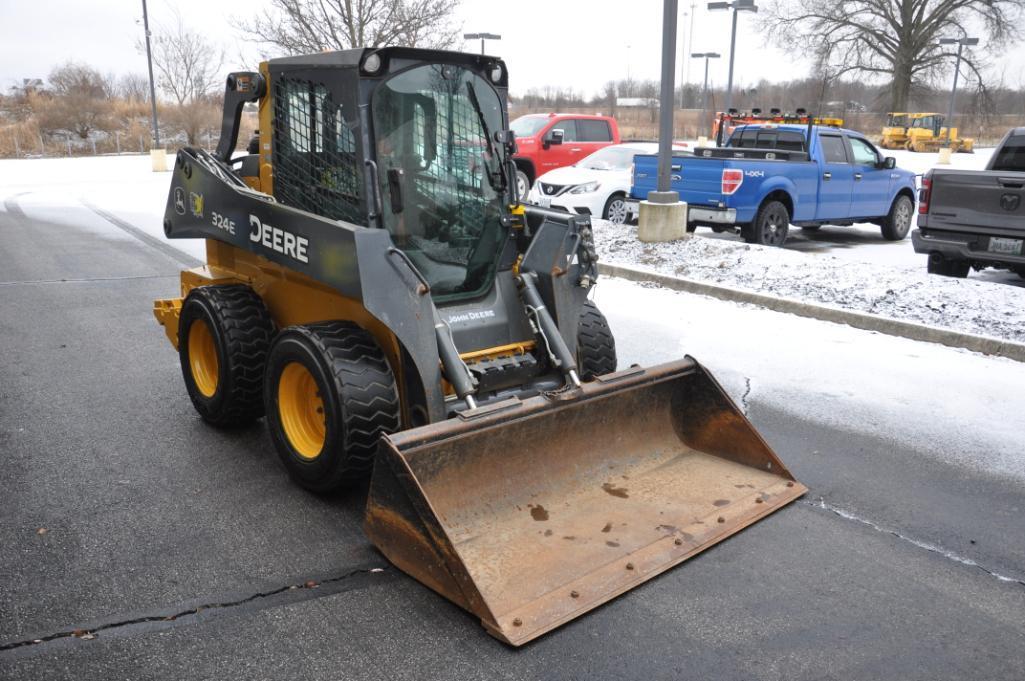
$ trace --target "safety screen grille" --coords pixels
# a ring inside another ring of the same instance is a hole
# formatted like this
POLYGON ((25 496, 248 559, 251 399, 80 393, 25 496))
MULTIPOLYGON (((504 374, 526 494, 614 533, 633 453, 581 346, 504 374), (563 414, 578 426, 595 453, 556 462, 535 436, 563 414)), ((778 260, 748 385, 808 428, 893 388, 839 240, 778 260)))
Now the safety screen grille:
MULTIPOLYGON (((442 204, 459 206, 463 229, 475 239, 484 225, 488 202, 484 195, 485 174, 489 170, 485 156, 488 152, 478 116, 464 92, 457 92, 458 96, 446 96, 428 91, 422 95, 435 97, 434 122, 428 123, 424 108, 417 106, 413 108, 415 151, 420 158, 427 158, 426 143, 433 143, 437 156, 424 171, 416 174, 416 189, 418 193, 442 204)), ((454 249, 448 259, 462 259, 461 264, 466 264, 470 248, 454 249)))
POLYGON ((274 188, 276 197, 281 203, 329 218, 366 226, 366 218, 361 207, 362 177, 354 133, 343 118, 341 106, 334 103, 330 93, 324 85, 294 78, 278 78, 275 85, 274 154, 274 188))

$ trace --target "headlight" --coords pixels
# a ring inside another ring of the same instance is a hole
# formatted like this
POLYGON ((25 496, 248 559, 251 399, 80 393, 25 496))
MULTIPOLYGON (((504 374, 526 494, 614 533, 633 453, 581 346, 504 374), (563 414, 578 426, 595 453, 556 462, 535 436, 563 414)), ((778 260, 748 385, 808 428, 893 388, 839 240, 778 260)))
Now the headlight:
POLYGON ((592 181, 578 186, 569 191, 568 193, 573 194, 580 194, 593 192, 597 190, 600 186, 597 181, 592 181))

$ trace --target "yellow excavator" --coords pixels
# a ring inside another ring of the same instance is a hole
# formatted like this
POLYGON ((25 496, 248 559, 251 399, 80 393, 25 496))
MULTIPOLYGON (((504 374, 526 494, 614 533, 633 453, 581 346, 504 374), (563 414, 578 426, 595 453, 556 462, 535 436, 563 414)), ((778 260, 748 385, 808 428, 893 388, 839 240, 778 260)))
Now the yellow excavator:
POLYGON ((887 114, 887 119, 882 131, 880 146, 886 149, 904 149, 907 141, 907 130, 909 123, 911 114, 900 112, 891 112, 887 114))
POLYGON ((974 138, 964 138, 958 136, 958 129, 953 127, 945 127, 945 115, 937 113, 914 113, 909 115, 910 124, 907 129, 907 138, 905 144, 907 150, 917 152, 936 152, 942 147, 949 147, 954 153, 974 153, 974 138))
POLYGON ((215 154, 188 147, 178 151, 163 224, 168 238, 205 238, 207 264, 181 273, 177 294, 154 302, 154 313, 179 356, 186 391, 199 415, 213 427, 233 427, 262 417, 283 467, 297 483, 319 494, 371 476, 364 527, 368 537, 395 566, 477 616, 493 636, 519 646, 656 576, 786 505, 806 492, 711 375, 690 356, 651 368, 632 366, 618 371, 614 335, 591 297, 598 279, 591 218, 522 204, 516 191, 515 139, 508 122, 508 72, 502 59, 484 55, 392 47, 358 49, 268 60, 257 71, 228 75, 220 141, 215 154), (247 103, 259 104, 259 133, 248 154, 235 154, 242 110, 247 103))

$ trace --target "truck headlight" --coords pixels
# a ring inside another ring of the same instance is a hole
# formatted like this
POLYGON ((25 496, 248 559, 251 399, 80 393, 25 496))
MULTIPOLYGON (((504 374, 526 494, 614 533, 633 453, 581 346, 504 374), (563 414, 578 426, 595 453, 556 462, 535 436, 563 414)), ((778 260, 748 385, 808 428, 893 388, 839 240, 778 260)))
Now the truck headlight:
POLYGON ((600 186, 597 181, 594 181, 579 185, 568 192, 568 193, 573 194, 580 194, 593 192, 597 190, 600 186))

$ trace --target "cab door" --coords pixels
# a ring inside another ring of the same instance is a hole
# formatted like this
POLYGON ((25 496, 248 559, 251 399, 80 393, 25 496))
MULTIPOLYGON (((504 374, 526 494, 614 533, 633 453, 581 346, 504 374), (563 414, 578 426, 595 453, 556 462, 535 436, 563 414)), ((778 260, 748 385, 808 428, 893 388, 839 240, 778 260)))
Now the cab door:
POLYGON ((880 169, 881 156, 874 146, 862 138, 851 136, 847 136, 853 169, 853 177, 851 211, 851 217, 879 217, 887 214, 889 210, 891 171, 887 169, 880 169))
POLYGON ((541 169, 538 175, 551 170, 571 165, 582 157, 581 150, 577 142, 577 129, 575 120, 569 119, 555 122, 544 133, 542 137, 542 148, 539 155, 541 169), (562 132, 562 144, 551 143, 552 133, 557 130, 562 132))
POLYGON ((819 183, 819 198, 816 213, 816 220, 848 219, 851 204, 854 170, 848 155, 847 146, 843 134, 837 133, 819 133, 819 148, 821 159, 819 183))
POLYGON ((576 119, 576 131, 577 143, 571 146, 571 151, 575 156, 574 163, 607 146, 612 143, 612 135, 609 122, 601 119, 576 119), (576 147, 580 151, 573 151, 576 147))

